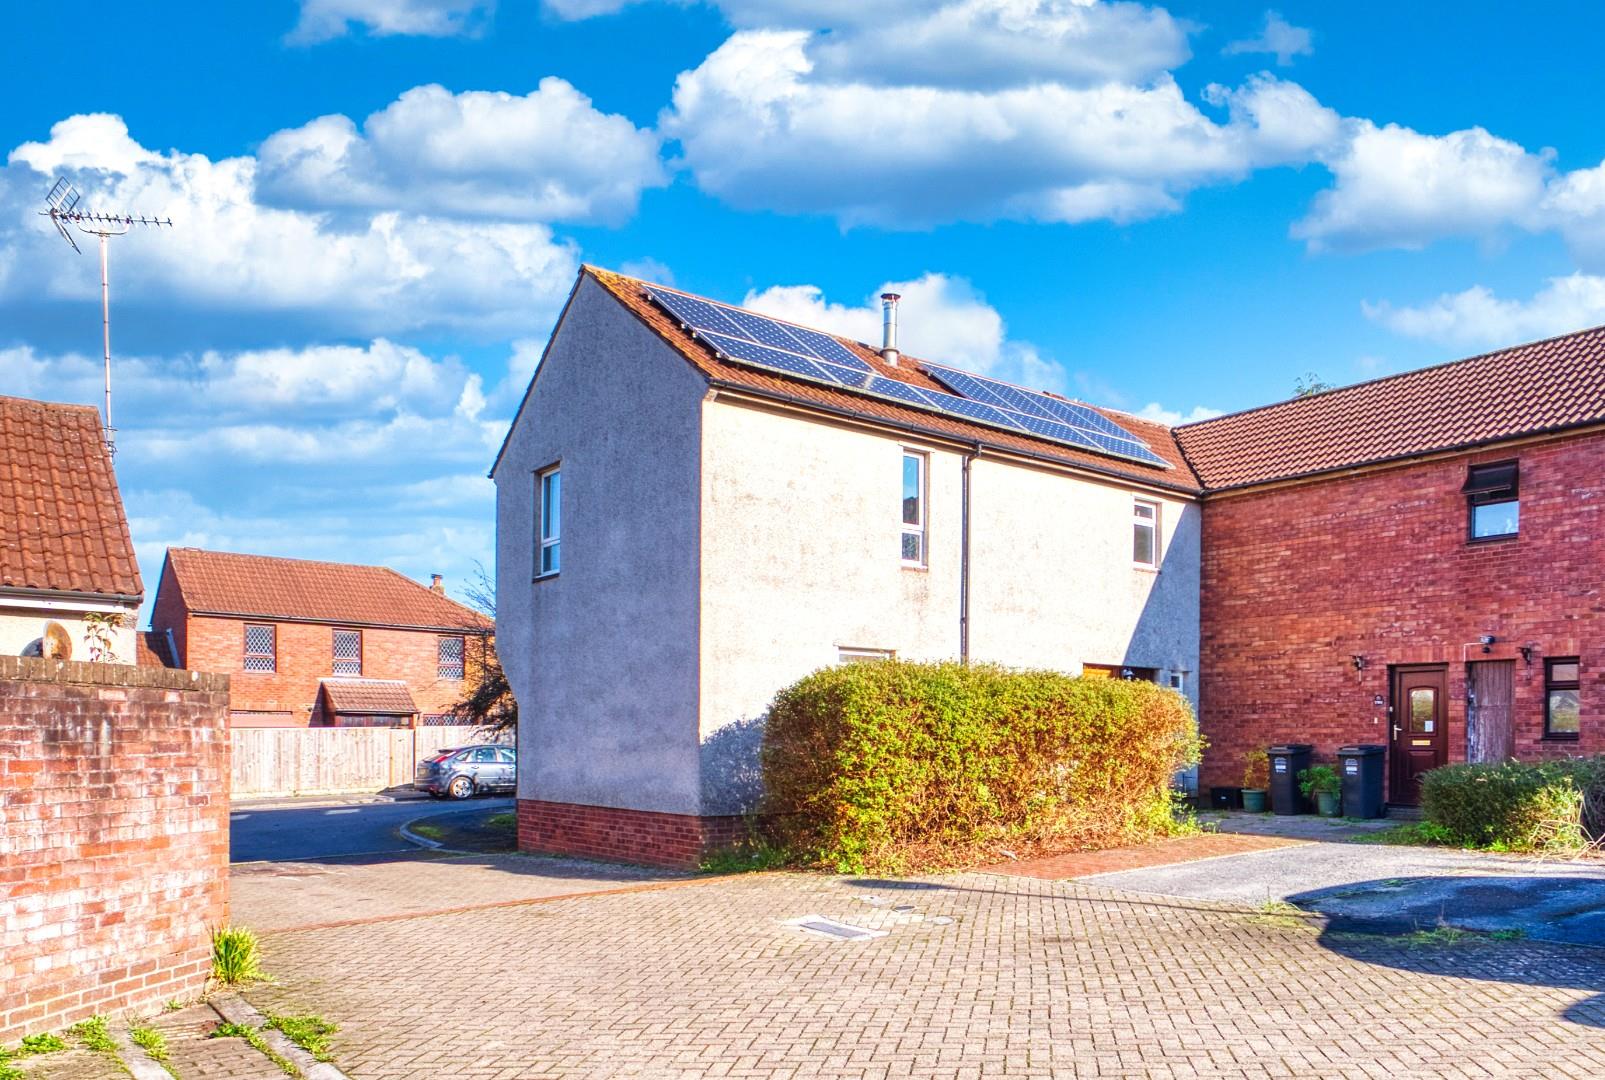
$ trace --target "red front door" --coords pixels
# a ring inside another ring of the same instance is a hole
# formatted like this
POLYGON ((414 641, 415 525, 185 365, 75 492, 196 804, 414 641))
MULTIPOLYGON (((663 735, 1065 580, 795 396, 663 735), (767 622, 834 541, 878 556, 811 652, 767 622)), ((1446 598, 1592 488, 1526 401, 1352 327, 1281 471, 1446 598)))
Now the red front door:
POLYGON ((1388 799, 1391 804, 1418 805, 1420 801, 1420 775, 1447 762, 1447 666, 1440 665, 1430 667, 1403 667, 1395 669, 1390 754, 1391 770, 1388 799))

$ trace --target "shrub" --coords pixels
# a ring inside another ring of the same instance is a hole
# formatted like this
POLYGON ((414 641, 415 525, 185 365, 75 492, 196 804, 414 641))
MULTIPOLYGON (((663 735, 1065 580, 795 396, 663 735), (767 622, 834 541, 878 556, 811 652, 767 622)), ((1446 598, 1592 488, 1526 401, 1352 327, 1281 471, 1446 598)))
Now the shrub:
POLYGON ((1342 791, 1342 779, 1333 767, 1325 765, 1315 765, 1301 771, 1298 775, 1299 788, 1305 798, 1311 798, 1320 793, 1337 794, 1342 791))
POLYGON ((1269 758, 1268 751, 1262 747, 1248 750, 1243 756, 1244 773, 1241 786, 1243 790, 1267 790, 1269 785, 1269 758))
POLYGON ((997 856, 998 850, 1086 849, 1119 845, 1169 833, 1174 827, 1170 789, 1175 772, 1197 761, 1201 746, 1186 699, 1147 682, 1076 678, 1048 671, 1013 671, 989 665, 887 661, 822 669, 781 692, 770 709, 762 750, 766 811, 777 838, 796 855, 843 872, 896 872, 950 867, 997 856))
POLYGON ((1425 820, 1442 828, 1450 841, 1465 846, 1540 853, 1575 853, 1605 838, 1605 756, 1534 763, 1468 764, 1446 766, 1424 774, 1422 781, 1422 807, 1425 820))
POLYGON ((212 930, 213 977, 225 985, 235 985, 263 978, 259 963, 259 946, 257 938, 250 930, 236 927, 220 927, 212 930))

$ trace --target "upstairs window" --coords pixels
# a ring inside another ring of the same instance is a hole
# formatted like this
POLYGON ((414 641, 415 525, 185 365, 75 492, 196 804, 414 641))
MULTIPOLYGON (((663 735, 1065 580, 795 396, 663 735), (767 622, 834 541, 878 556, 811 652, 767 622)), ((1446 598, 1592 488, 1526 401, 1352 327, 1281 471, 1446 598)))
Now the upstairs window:
POLYGON ((1578 658, 1553 658, 1545 660, 1545 685, 1546 693, 1544 738, 1575 741, 1580 735, 1580 663, 1578 658))
POLYGON ((443 636, 437 639, 437 678, 449 680, 461 680, 464 676, 464 636, 443 636))
POLYGON ((905 452, 903 456, 901 512, 901 558, 904 564, 923 566, 926 560, 926 532, 925 489, 926 455, 915 452, 905 452))
POLYGON ((560 469, 553 467, 537 474, 537 491, 538 519, 537 577, 556 575, 560 569, 561 487, 560 469))
POLYGON ((1159 503, 1139 498, 1133 501, 1133 559, 1135 564, 1142 567, 1157 568, 1159 561, 1159 503))
POLYGON ((1469 536, 1473 541, 1517 536, 1519 524, 1518 469, 1515 461, 1495 464, 1472 466, 1462 490, 1468 500, 1469 536))
POLYGON ((248 672, 262 672, 271 673, 276 671, 276 636, 275 627, 270 624, 247 624, 244 629, 244 656, 243 669, 248 672))
POLYGON ((335 629, 333 633, 333 673, 337 675, 351 675, 360 676, 362 672, 362 636, 359 630, 335 629))

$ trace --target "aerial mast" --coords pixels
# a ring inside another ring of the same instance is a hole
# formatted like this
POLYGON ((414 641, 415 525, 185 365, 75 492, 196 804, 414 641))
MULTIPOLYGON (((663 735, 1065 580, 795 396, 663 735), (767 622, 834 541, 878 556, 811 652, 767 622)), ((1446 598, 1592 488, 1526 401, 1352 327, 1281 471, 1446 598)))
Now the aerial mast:
POLYGON ((76 252, 81 250, 66 225, 71 224, 79 231, 99 238, 103 326, 104 396, 104 421, 107 452, 113 456, 116 451, 112 409, 109 304, 108 238, 127 234, 134 226, 159 227, 172 227, 172 220, 142 216, 95 213, 77 209, 81 194, 62 176, 57 179, 47 195, 47 209, 40 213, 49 217, 62 236, 76 252))

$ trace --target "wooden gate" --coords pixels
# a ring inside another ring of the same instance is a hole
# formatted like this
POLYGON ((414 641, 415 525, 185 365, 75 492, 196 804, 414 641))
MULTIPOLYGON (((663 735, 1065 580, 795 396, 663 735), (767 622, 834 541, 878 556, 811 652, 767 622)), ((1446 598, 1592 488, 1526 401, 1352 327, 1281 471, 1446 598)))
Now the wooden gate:
POLYGON ((1472 762, 1500 762, 1510 759, 1514 752, 1513 711, 1513 682, 1514 660, 1472 662, 1468 664, 1467 759, 1472 762))

